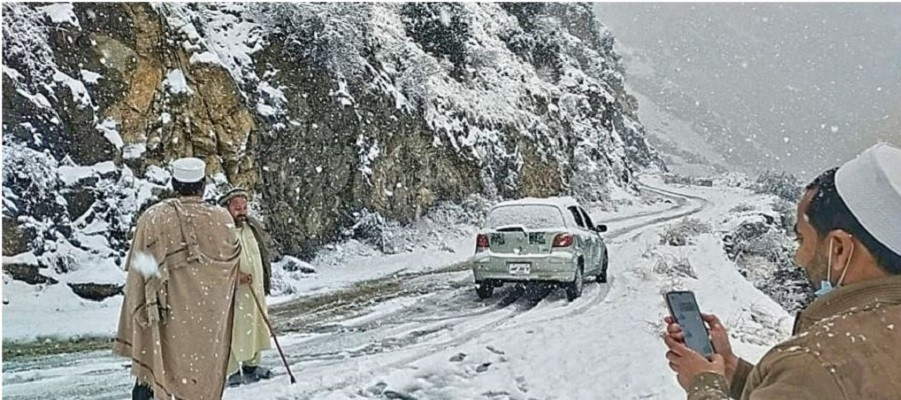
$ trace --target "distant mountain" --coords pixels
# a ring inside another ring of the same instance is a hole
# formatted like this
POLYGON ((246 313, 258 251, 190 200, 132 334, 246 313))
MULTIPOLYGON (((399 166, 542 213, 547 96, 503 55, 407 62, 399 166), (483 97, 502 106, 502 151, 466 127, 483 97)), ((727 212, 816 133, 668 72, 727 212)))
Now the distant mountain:
POLYGON ((901 4, 736 4, 649 4, 604 3, 595 5, 599 18, 609 26, 620 44, 631 87, 681 119, 692 122, 709 143, 733 163, 759 172, 768 169, 784 170, 811 177, 852 157, 879 139, 901 144, 901 62, 901 4))

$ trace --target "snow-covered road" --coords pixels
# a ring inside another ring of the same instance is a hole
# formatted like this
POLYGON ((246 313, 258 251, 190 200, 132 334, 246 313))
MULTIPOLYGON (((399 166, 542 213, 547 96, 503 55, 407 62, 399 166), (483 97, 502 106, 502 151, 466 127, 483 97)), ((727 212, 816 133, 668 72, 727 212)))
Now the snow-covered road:
MULTIPOLYGON (((659 292, 675 287, 697 290, 702 307, 738 324, 736 332, 755 339, 757 344, 736 343, 736 348, 758 356, 763 347, 786 328, 786 321, 767 319, 785 312, 748 284, 731 266, 726 268, 718 240, 713 235, 701 236, 697 246, 677 249, 659 245, 659 232, 663 224, 690 214, 712 222, 746 197, 742 192, 692 188, 691 195, 655 186, 646 188, 672 200, 672 207, 615 218, 597 217, 611 226, 607 237, 610 254, 610 285, 587 284, 582 297, 568 304, 561 289, 505 286, 489 301, 480 301, 473 290, 471 274, 462 263, 442 269, 380 278, 337 293, 300 298, 273 306, 271 314, 285 333, 279 338, 299 383, 290 386, 276 351, 267 352, 263 362, 279 374, 273 380, 226 390, 225 399, 335 399, 358 398, 445 399, 597 399, 678 398, 680 391, 666 368, 657 334, 664 310, 659 292), (690 280, 652 270, 666 253, 690 259, 700 279, 690 280), (732 300, 708 301, 715 294, 732 300), (724 294, 723 285, 736 286, 724 294)), ((8 399, 128 399, 132 382, 126 361, 105 351, 9 362, 3 365, 3 394, 8 399)))

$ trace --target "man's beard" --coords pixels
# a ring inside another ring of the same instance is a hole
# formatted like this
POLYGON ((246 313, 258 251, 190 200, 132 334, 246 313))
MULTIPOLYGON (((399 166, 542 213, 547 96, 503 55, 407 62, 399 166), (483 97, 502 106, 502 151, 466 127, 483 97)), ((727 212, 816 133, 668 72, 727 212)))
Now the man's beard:
POLYGON ((240 215, 234 217, 235 224, 239 227, 243 225, 247 218, 245 217, 247 216, 240 215))
POLYGON ((817 252, 809 266, 803 267, 804 270, 811 284, 815 289, 819 288, 822 281, 827 280, 828 272, 828 259, 824 252, 817 252))

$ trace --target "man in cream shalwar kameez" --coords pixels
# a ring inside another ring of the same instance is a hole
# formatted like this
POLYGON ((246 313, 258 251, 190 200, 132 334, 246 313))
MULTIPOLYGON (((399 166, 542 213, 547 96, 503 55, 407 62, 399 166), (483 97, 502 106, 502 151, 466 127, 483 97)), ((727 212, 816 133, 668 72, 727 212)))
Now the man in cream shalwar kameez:
POLYGON ((247 210, 247 195, 245 191, 237 190, 228 193, 219 203, 227 207, 235 222, 235 231, 242 248, 240 263, 240 283, 235 296, 233 329, 231 351, 227 371, 229 377, 228 384, 234 386, 272 377, 271 371, 260 366, 261 358, 261 351, 271 348, 268 328, 264 320, 264 315, 267 311, 266 298, 269 274, 264 268, 264 243, 260 243, 263 237, 259 224, 248 219, 247 210))

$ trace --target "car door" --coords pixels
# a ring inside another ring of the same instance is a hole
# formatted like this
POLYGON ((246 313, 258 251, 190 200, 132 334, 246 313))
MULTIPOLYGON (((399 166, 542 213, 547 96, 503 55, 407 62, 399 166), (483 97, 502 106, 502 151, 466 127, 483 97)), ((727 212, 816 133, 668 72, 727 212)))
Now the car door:
POLYGON ((582 215, 590 236, 591 257, 590 270, 600 273, 595 269, 600 268, 602 256, 602 249, 600 233, 596 231, 594 222, 593 222, 588 214, 583 208, 579 207, 579 210, 582 215))
POLYGON ((609 258, 608 249, 605 242, 604 233, 609 228, 603 224, 596 224, 593 220, 591 224, 595 224, 595 226, 601 225, 604 227, 603 231, 596 231, 597 236, 598 240, 598 259, 599 267, 602 268, 608 262, 609 258))
POLYGON ((592 262, 593 258, 591 242, 591 233, 587 228, 583 215, 577 206, 571 206, 568 209, 572 214, 577 226, 573 232, 579 245, 579 251, 580 251, 585 263, 585 273, 591 271, 593 267, 592 262))

